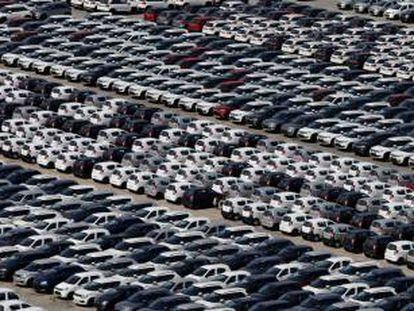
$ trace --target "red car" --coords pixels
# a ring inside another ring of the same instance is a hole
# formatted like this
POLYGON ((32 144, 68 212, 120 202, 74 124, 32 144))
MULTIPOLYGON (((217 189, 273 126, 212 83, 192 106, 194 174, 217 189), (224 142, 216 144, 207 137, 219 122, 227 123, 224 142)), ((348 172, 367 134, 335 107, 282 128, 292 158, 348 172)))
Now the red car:
POLYGON ((231 80, 229 81, 225 81, 219 84, 217 87, 218 88, 223 92, 230 92, 235 89, 235 88, 244 84, 244 80, 231 80))
POLYGON ((156 22, 157 20, 158 14, 159 13, 155 12, 148 11, 143 14, 144 20, 150 21, 152 22, 156 22))
POLYGON ((18 31, 20 32, 13 33, 10 38, 11 38, 11 41, 18 42, 23 40, 31 36, 36 35, 39 33, 36 31, 18 31))
POLYGON ((397 93, 399 94, 394 94, 389 96, 388 101, 391 106, 397 106, 403 101, 407 99, 413 98, 412 97, 412 96, 408 94, 402 93, 397 93))
POLYGON ((211 19, 204 17, 197 17, 190 21, 185 23, 185 27, 188 31, 193 32, 201 32, 205 23, 211 19))

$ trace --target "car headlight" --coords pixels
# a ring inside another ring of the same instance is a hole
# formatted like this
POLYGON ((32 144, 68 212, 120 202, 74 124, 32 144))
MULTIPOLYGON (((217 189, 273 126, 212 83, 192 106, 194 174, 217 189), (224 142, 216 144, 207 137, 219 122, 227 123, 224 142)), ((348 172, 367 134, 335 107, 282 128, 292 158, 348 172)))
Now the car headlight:
POLYGON ((43 281, 41 281, 40 284, 42 286, 47 286, 48 284, 49 283, 45 280, 43 281))

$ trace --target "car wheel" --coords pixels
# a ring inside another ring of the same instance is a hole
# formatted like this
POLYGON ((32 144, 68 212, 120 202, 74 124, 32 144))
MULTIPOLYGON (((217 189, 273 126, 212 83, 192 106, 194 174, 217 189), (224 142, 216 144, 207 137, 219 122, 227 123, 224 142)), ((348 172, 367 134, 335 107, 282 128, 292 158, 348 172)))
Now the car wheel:
POLYGON ((30 278, 27 282, 27 287, 33 287, 33 278, 30 278))
POLYGON ((403 265, 404 263, 404 259, 403 258, 399 258, 396 263, 398 265, 403 265))
POLYGON ((87 305, 89 306, 93 306, 94 304, 94 300, 96 299, 92 298, 88 301, 87 305))
POLYGON ((142 187, 138 189, 137 192, 139 194, 144 194, 144 188, 142 187))

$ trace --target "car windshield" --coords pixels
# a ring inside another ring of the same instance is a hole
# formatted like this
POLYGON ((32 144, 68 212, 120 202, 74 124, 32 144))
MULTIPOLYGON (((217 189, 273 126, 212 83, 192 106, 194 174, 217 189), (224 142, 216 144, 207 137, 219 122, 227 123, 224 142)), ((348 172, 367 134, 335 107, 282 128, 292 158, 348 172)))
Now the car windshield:
POLYGON ((87 235, 87 234, 83 232, 78 232, 80 233, 75 233, 73 236, 74 239, 79 240, 83 240, 87 235))
POLYGON ((76 275, 73 275, 69 277, 66 281, 66 283, 70 284, 74 284, 78 283, 81 278, 80 277, 76 275))
POLYGON ((193 272, 193 275, 199 276, 203 276, 209 271, 206 269, 201 267, 197 269, 193 272))
POLYGON ((360 301, 369 301, 372 296, 370 294, 366 292, 362 292, 362 293, 356 295, 354 299, 360 301))
POLYGON ((167 243, 174 244, 179 244, 183 241, 182 240, 181 238, 176 236, 173 236, 167 239, 167 243))
POLYGON ((87 290, 98 291, 101 287, 102 285, 99 283, 95 282, 91 282, 87 284, 86 284, 84 288, 87 290))
POLYGON ((332 264, 332 262, 325 260, 324 261, 320 261, 316 263, 316 266, 322 268, 329 268, 332 264))
POLYGON ((37 223, 34 227, 40 230, 45 230, 47 228, 48 224, 47 222, 41 222, 37 223))
POLYGON ((331 291, 336 294, 341 295, 345 294, 346 290, 346 288, 342 287, 336 287, 337 288, 333 288, 331 291))
POLYGON ((329 282, 325 280, 321 279, 318 279, 311 283, 312 286, 316 288, 325 288, 328 284, 329 286, 329 282))
POLYGON ((189 224, 189 221, 183 220, 181 221, 179 221, 176 225, 176 227, 182 228, 184 229, 185 227, 186 229, 189 224))
POLYGON ((26 238, 28 239, 24 239, 20 244, 20 245, 25 246, 31 246, 33 244, 33 240, 30 238, 26 238))
POLYGON ((319 304, 317 300, 312 297, 310 297, 306 299, 301 305, 303 307, 316 308, 314 307, 319 305, 317 304, 319 304))

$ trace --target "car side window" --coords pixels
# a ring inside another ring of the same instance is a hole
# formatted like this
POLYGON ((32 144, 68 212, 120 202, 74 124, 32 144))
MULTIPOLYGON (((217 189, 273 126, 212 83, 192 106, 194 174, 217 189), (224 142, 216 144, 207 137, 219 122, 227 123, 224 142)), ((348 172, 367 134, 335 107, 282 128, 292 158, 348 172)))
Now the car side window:
POLYGON ((214 275, 214 270, 211 270, 208 272, 207 273, 205 276, 206 277, 210 277, 214 275))
POLYGON ((15 299, 19 299, 18 295, 12 292, 8 294, 8 299, 10 300, 15 299))

